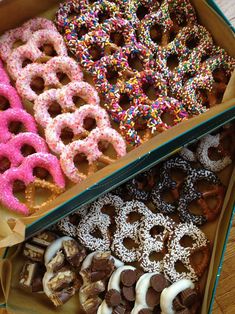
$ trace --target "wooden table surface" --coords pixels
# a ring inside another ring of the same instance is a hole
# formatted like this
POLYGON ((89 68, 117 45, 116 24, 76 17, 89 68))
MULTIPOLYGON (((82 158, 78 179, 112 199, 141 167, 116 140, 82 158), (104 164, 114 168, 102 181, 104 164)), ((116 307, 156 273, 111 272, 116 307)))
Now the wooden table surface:
MULTIPOLYGON (((230 233, 225 255, 220 278, 216 293, 215 301, 212 314, 235 314, 235 295, 234 297, 235 291, 235 253, 234 249, 235 237, 235 220, 233 220, 232 228, 230 233)), ((217 3, 234 26, 235 26, 235 0, 216 0, 217 3)))
POLYGON ((217 286, 215 301, 212 314, 235 314, 235 299, 234 295, 235 291, 235 254, 234 250, 235 234, 235 219, 232 225, 232 228, 230 233, 223 264, 222 269, 221 275, 219 281, 218 288, 217 286))

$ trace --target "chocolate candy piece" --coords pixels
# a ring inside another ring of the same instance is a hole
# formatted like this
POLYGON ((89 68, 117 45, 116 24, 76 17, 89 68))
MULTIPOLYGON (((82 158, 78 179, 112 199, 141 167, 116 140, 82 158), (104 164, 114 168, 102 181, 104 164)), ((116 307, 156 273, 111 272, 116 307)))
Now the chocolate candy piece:
POLYGON ((33 281, 32 284, 32 292, 34 292, 34 293, 43 291, 43 283, 42 281, 43 277, 41 276, 36 276, 33 281))
POLYGON ((101 280, 105 280, 106 278, 106 272, 102 271, 95 271, 97 272, 92 272, 89 274, 91 282, 95 282, 101 280))
POLYGON ((53 294, 49 297, 55 306, 62 306, 64 304, 75 294, 77 290, 73 287, 69 287, 69 288, 63 290, 54 294, 53 294))
POLYGON ((146 302, 150 308, 152 308, 160 303, 160 293, 156 292, 152 287, 150 287, 147 292, 146 297, 146 302))
POLYGON ((23 251, 23 255, 33 261, 38 262, 43 262, 44 252, 45 254, 45 249, 39 247, 35 245, 29 243, 25 243, 25 245, 23 251))
POLYGON ((40 233, 32 238, 32 243, 37 244, 41 246, 46 247, 50 245, 53 241, 57 239, 57 235, 49 231, 44 231, 40 233))
POLYGON ((153 312, 149 309, 145 308, 147 309, 142 309, 137 313, 140 314, 152 314, 153 312))
POLYGON ((32 282, 32 292, 39 292, 43 291, 43 277, 46 271, 46 269, 44 265, 38 264, 37 270, 32 282))
POLYGON ((105 291, 105 283, 102 281, 97 281, 82 288, 82 291, 87 297, 97 295, 105 291))
POLYGON ((125 308, 124 306, 120 305, 119 305, 113 309, 112 314, 125 314, 126 309, 125 308))
POLYGON ((86 314, 96 314, 99 306, 100 306, 101 302, 101 299, 97 299, 99 298, 95 299, 89 300, 89 302, 85 302, 83 306, 84 310, 86 314))
POLYGON ((124 297, 127 301, 131 301, 129 302, 135 301, 135 288, 133 286, 127 287, 128 286, 123 286, 122 291, 124 297))
POLYGON ((65 256, 68 262, 74 267, 79 267, 84 258, 85 258, 86 254, 85 248, 84 248, 78 244, 75 240, 65 240, 67 241, 63 241, 63 245, 65 256))
POLYGON ((153 289, 157 292, 162 292, 164 288, 168 287, 167 286, 167 282, 166 278, 162 275, 160 274, 156 274, 158 275, 153 275, 150 280, 150 284, 153 289))
POLYGON ((137 279, 136 272, 133 270, 126 270, 122 272, 121 275, 120 280, 121 278, 121 282, 124 286, 129 287, 135 284, 135 283, 137 279))
POLYGON ((26 262, 24 265, 22 270, 20 274, 20 279, 19 281, 20 285, 32 292, 38 292, 43 291, 42 280, 43 276, 45 272, 46 271, 44 267, 38 263, 32 262, 26 262))
POLYGON ((106 271, 107 269, 107 265, 109 264, 110 260, 110 252, 99 252, 93 257, 91 267, 92 271, 106 271))
POLYGON ((47 265, 47 269, 51 270, 52 272, 56 272, 64 266, 65 261, 65 257, 63 253, 61 252, 63 251, 58 251, 54 257, 52 259, 47 265))
POLYGON ((120 304, 122 300, 121 295, 122 294, 118 293, 120 292, 114 289, 110 289, 112 290, 109 290, 106 294, 105 298, 106 302, 109 307, 115 307, 120 304))
POLYGON ((24 265, 22 270, 20 274, 20 279, 19 281, 20 285, 21 285, 26 288, 30 288, 32 284, 33 279, 36 273, 38 265, 37 263, 27 262, 24 265))
POLYGON ((188 288, 188 289, 185 290, 180 293, 180 295, 183 305, 185 305, 185 307, 190 307, 194 304, 195 304, 198 298, 197 292, 193 289, 188 288))
POLYGON ((63 270, 65 271, 61 271, 54 276, 53 278, 49 280, 48 285, 49 289, 53 291, 59 291, 72 285, 70 284, 75 281, 76 277, 76 276, 74 272, 70 270, 63 270))

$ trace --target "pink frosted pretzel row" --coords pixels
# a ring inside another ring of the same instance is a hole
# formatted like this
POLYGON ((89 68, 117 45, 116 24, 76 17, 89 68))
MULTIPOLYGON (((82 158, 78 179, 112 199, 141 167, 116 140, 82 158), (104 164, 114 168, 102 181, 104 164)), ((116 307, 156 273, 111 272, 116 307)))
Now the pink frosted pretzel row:
POLYGON ((41 126, 46 127, 48 123, 53 120, 49 112, 50 107, 55 102, 59 104, 61 108, 61 112, 64 113, 74 111, 78 108, 74 103, 73 98, 74 96, 78 96, 84 100, 87 104, 94 105, 99 105, 99 99, 98 94, 92 86, 86 82, 81 81, 74 81, 63 87, 57 90, 53 89, 46 91, 40 95, 36 100, 34 104, 35 118, 36 120, 41 126))
POLYGON ((7 61, 7 67, 10 74, 13 79, 16 80, 19 74, 22 70, 24 61, 29 60, 32 62, 36 62, 42 60, 44 56, 46 62, 48 58, 52 58, 52 56, 47 56, 46 53, 40 50, 40 47, 43 47, 43 45, 48 44, 52 46, 58 56, 67 56, 67 50, 65 44, 61 35, 57 31, 49 30, 43 30, 38 31, 34 33, 30 39, 26 44, 15 49, 10 56, 7 61))
POLYGON ((0 59, 0 83, 3 84, 9 85, 10 84, 10 80, 8 76, 3 67, 2 61, 0 59))
POLYGON ((22 109, 8 109, 8 110, 1 112, 0 113, 0 143, 5 143, 11 139, 15 136, 14 134, 10 132, 9 127, 12 121, 13 122, 20 122, 22 123, 24 127, 28 132, 37 133, 37 128, 34 120, 32 116, 24 110, 22 109))
POLYGON ((86 139, 82 141, 76 141, 68 145, 62 152, 60 160, 61 166, 66 176, 72 181, 76 183, 80 182, 85 179, 91 174, 97 170, 97 162, 101 161, 101 162, 106 164, 110 164, 116 160, 115 158, 111 158, 105 155, 99 148, 99 143, 103 141, 107 141, 108 143, 112 144, 117 155, 118 159, 126 154, 126 145, 124 140, 116 130, 107 127, 105 128, 100 128, 94 129, 86 139), (86 175, 77 169, 74 163, 74 159, 77 154, 84 154, 88 161, 88 172, 86 175))
POLYGON ((25 43, 29 40, 33 33, 41 29, 53 30, 56 31, 56 28, 52 21, 48 20, 44 18, 38 18, 40 17, 29 20, 20 27, 11 30, 4 33, 0 38, 0 55, 2 59, 2 60, 6 62, 13 50, 14 43, 18 41, 25 43))
POLYGON ((40 76, 44 81, 44 85, 48 87, 51 86, 58 88, 61 88, 62 86, 56 74, 61 73, 65 73, 69 77, 70 81, 80 81, 82 78, 82 73, 80 68, 77 62, 71 58, 67 57, 54 57, 45 64, 30 64, 25 67, 21 72, 16 82, 16 86, 19 93, 22 97, 28 100, 33 101, 37 99, 38 95, 33 90, 31 86, 32 80, 40 76))
MULTIPOLYGON (((33 172, 34 168, 39 167, 45 168, 51 175, 56 186, 55 188, 55 192, 58 192, 58 187, 61 191, 65 188, 65 183, 64 179, 59 163, 58 159, 54 156, 50 154, 44 153, 36 153, 25 158, 22 164, 17 168, 12 168, 6 171, 0 178, 0 200, 4 206, 15 212, 25 215, 27 215, 30 213, 30 209, 25 204, 20 202, 13 194, 13 183, 17 180, 23 181, 27 188, 30 184, 36 181, 36 185, 39 181, 34 175, 33 172)), ((26 193, 26 199, 29 199, 31 197, 26 193)), ((41 185, 44 186, 45 181, 41 181, 41 185)))
POLYGON ((73 113, 67 113, 60 115, 55 118, 47 125, 45 133, 47 143, 52 151, 58 154, 62 153, 66 146, 60 138, 61 132, 64 128, 69 127, 73 132, 75 137, 80 138, 88 135, 89 131, 84 128, 84 122, 86 118, 93 118, 96 122, 96 126, 95 130, 98 130, 98 128, 109 128, 110 126, 109 117, 106 111, 99 106, 89 105, 85 105, 73 113))
MULTIPOLYGON (((20 99, 15 89, 10 85, 3 83, 5 84, 0 83, 0 97, 4 97, 9 104, 10 107, 13 108, 20 109, 22 108, 22 104, 20 99)), ((0 108, 0 111, 6 109, 4 108, 0 108)))

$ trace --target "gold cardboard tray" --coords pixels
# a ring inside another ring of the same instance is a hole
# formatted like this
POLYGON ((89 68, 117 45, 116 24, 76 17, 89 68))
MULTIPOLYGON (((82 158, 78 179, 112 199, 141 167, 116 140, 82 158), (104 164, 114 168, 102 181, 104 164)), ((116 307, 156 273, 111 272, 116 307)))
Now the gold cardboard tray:
MULTIPOLYGON (((54 307, 44 294, 28 293, 19 286, 19 275, 25 260, 20 253, 22 245, 18 244, 7 251, 6 258, 1 261, 0 266, 0 274, 2 291, 0 288, 0 303, 5 304, 4 313, 25 313, 33 313, 37 314, 41 313, 50 314, 55 313, 71 314, 75 313, 84 314, 80 307, 78 295, 77 294, 69 300, 66 304, 59 308, 54 307), (33 312, 29 312, 33 309, 33 312)), ((218 267, 223 248, 227 229, 230 219, 234 204, 235 196, 235 171, 234 164, 228 166, 218 174, 221 181, 227 188, 227 190, 222 210, 219 218, 215 221, 204 225, 200 228, 206 235, 211 242, 212 247, 212 251, 210 263, 208 269, 204 274, 200 280, 201 291, 204 291, 201 313, 204 314, 208 313, 209 306, 213 291, 214 283, 217 275, 218 267)))

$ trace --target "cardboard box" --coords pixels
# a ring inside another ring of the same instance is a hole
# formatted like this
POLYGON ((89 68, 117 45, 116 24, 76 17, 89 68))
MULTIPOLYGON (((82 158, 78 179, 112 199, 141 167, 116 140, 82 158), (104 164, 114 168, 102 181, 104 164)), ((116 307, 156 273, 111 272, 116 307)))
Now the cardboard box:
MULTIPOLYGON (((171 154, 177 151, 186 144, 212 131, 235 117, 235 73, 233 73, 222 104, 212 108, 208 112, 182 123, 152 139, 143 145, 127 154, 124 158, 92 175, 80 184, 72 187, 59 197, 46 208, 29 217, 16 217, 15 221, 6 222, 6 216, 0 214, 0 247, 4 247, 18 243, 24 240, 26 230, 26 238, 76 210, 81 206, 94 200, 100 195, 105 193, 139 173, 149 168, 171 154)), ((206 313, 212 308, 212 304, 218 268, 221 264, 222 256, 225 246, 227 233, 232 215, 235 195, 235 188, 234 181, 235 173, 233 171, 223 210, 217 228, 211 262, 205 292, 205 296, 202 309, 202 314, 206 313)), ((15 27, 31 17, 41 14, 43 17, 46 10, 46 17, 53 17, 55 10, 54 4, 59 2, 54 0, 35 2, 28 0, 13 0, 0 2, 0 32, 15 27), (8 17, 11 11, 11 18, 8 17)), ((191 0, 198 14, 200 22, 211 32, 216 43, 223 47, 231 56, 235 57, 235 41, 233 32, 220 16, 203 0, 191 0)), ((12 268, 11 260, 8 258, 0 261, 0 267, 2 287, 0 291, 0 303, 2 303, 2 314, 6 309, 10 313, 27 313, 21 307, 22 303, 29 304, 28 311, 32 313, 53 313, 55 309, 49 306, 48 311, 38 304, 38 300, 34 300, 25 294, 20 294, 18 298, 8 299, 9 292, 11 298, 12 289, 10 289, 9 281, 12 268), (9 304, 6 299, 11 300, 9 304)), ((72 313, 71 308, 67 313, 72 313)), ((14 272, 18 269, 14 266, 14 272)))

